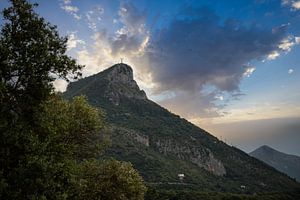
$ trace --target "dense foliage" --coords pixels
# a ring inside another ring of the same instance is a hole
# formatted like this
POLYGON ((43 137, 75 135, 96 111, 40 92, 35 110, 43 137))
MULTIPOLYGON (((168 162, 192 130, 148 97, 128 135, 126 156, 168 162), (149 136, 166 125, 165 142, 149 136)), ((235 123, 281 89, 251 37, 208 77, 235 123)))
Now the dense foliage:
POLYGON ((142 199, 146 189, 140 176, 128 163, 111 160, 106 161, 99 159, 104 148, 108 143, 108 133, 102 111, 89 105, 85 97, 77 97, 69 101, 63 100, 53 92, 52 82, 58 77, 68 80, 70 73, 75 78, 80 75, 81 66, 77 65, 76 61, 65 55, 67 38, 60 37, 55 27, 46 22, 34 12, 33 5, 24 0, 11 0, 12 6, 3 10, 4 23, 2 26, 0 38, 0 199, 119 199, 142 199))

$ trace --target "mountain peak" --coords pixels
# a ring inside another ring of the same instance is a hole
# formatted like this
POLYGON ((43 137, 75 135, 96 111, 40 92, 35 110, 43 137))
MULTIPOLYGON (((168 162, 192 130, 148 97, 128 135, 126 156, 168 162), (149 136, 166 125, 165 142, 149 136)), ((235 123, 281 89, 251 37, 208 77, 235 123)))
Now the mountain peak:
POLYGON ((261 146, 249 153, 251 155, 258 155, 256 154, 263 155, 268 155, 266 154, 271 155, 275 153, 278 152, 278 151, 266 145, 263 145, 261 146))
POLYGON ((136 85, 136 83, 133 78, 133 72, 132 68, 128 65, 123 63, 120 63, 116 64, 104 71, 99 73, 106 73, 106 74, 111 82, 118 82, 120 83, 132 85, 132 84, 136 85))
POLYGON ((278 170, 289 175, 291 177, 296 178, 299 182, 300 180, 300 157, 294 155, 290 155, 276 150, 266 145, 264 145, 251 152, 250 155, 264 162, 278 170))
POLYGON ((133 72, 132 68, 128 65, 123 63, 118 63, 99 73, 89 77, 84 78, 79 81, 70 83, 68 86, 66 93, 72 93, 72 95, 76 95, 85 94, 81 91, 93 91, 94 94, 98 96, 99 99, 105 99, 117 106, 121 103, 123 98, 137 99, 146 100, 147 98, 146 93, 140 89, 133 77, 133 72))
POLYGON ((107 85, 105 93, 106 97, 115 105, 119 105, 121 99, 124 98, 147 99, 146 93, 142 90, 140 90, 140 89, 133 77, 133 72, 132 68, 128 65, 123 63, 118 63, 120 64, 116 64, 104 71, 99 73, 99 74, 104 76, 107 81, 107 85))
POLYGON ((271 150, 276 151, 276 150, 272 148, 267 145, 263 145, 261 146, 257 149, 267 150, 271 150))

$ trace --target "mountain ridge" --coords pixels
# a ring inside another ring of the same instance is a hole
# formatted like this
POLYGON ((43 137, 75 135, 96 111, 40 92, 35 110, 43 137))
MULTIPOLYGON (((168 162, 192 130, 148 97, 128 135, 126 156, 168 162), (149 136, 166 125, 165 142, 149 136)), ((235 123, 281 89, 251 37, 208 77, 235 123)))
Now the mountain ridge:
MULTIPOLYGON (((112 146, 106 151, 106 156, 111 156, 118 159, 132 162, 144 178, 147 183, 168 183, 173 182, 184 183, 181 187, 188 187, 196 190, 244 193, 281 191, 288 192, 300 191, 300 187, 298 183, 264 163, 250 156, 244 152, 234 147, 229 146, 204 130, 198 127, 177 115, 169 112, 169 111, 148 99, 144 91, 141 90, 133 79, 131 67, 125 64, 119 63, 99 73, 94 75, 69 84, 66 91, 63 95, 68 99, 78 95, 83 95, 87 96, 89 103, 104 110, 112 130, 112 146), (185 173, 183 182, 178 181, 178 174, 185 173), (275 179, 272 177, 276 177, 278 183, 274 184, 275 179)), ((165 184, 168 189, 168 184, 165 184)))
POLYGON ((264 162, 278 170, 286 174, 300 182, 300 157, 295 155, 287 154, 274 149, 273 148, 266 145, 263 145, 248 154, 264 162))

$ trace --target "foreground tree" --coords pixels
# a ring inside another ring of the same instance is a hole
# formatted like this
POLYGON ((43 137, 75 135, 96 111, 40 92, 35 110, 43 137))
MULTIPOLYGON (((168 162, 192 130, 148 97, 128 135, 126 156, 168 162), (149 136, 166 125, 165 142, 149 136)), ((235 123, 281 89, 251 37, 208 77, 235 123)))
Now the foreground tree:
POLYGON ((0 39, 1 87, 1 103, 10 102, 10 104, 6 104, 6 110, 26 117, 30 117, 33 107, 42 101, 47 99, 53 88, 52 83, 56 76, 68 80, 68 76, 71 72, 74 78, 78 77, 83 66, 77 65, 74 59, 70 58, 65 54, 66 50, 67 37, 60 37, 55 26, 53 26, 37 15, 33 10, 33 6, 24 0, 11 0, 12 6, 3 10, 3 15, 5 23, 2 28, 0 39))
POLYGON ((82 163, 79 172, 80 176, 76 176, 80 179, 77 183, 80 183, 76 189, 80 193, 76 197, 76 199, 111 200, 143 200, 146 189, 143 183, 142 177, 133 168, 131 164, 129 163, 112 160, 101 162, 97 160, 90 160, 82 163))
POLYGON ((80 75, 79 70, 83 67, 76 64, 75 60, 65 55, 67 38, 59 37, 56 27, 47 23, 32 10, 34 6, 28 3, 24 0, 10 0, 12 6, 3 10, 3 19, 5 23, 1 26, 0 41, 0 133, 0 174, 1 178, 0 191, 15 191, 9 195, 13 199, 22 198, 20 194, 25 192, 31 184, 35 184, 37 188, 33 191, 29 190, 33 194, 39 192, 39 184, 42 184, 43 179, 38 179, 41 175, 36 169, 45 163, 38 152, 42 150, 39 146, 42 141, 39 140, 44 136, 38 134, 38 128, 37 123, 34 119, 34 114, 42 102, 48 99, 51 95, 53 89, 52 82, 55 76, 67 79, 67 75, 71 72, 75 78, 80 75))
MULTIPOLYGON (((106 144, 106 131, 103 112, 88 105, 85 97, 80 97, 68 102, 54 94, 52 82, 58 77, 67 80, 71 77, 77 79, 83 66, 77 65, 75 60, 65 55, 67 37, 60 37, 55 27, 46 22, 34 12, 33 6, 25 0, 10 0, 12 6, 3 10, 3 16, 5 23, 1 28, 0 39, 0 199, 79 199, 84 196, 88 199, 104 199, 99 196, 86 196, 87 192, 84 186, 98 185, 104 177, 109 177, 113 171, 105 170, 107 166, 113 165, 113 169, 120 168, 119 173, 115 175, 121 184, 114 187, 117 192, 109 193, 111 199, 130 199, 128 191, 137 199, 141 199, 145 190, 141 178, 132 167, 124 163, 100 164, 104 161, 96 161, 106 144), (91 174, 106 174, 97 178, 87 178, 91 174), (128 180, 119 177, 126 177, 123 173, 130 173, 128 180), (113 197, 114 193, 118 194, 118 198, 113 197)), ((96 186, 88 190, 92 194, 98 194, 107 193, 108 189, 102 185, 100 189, 96 186)), ((111 183, 106 186, 114 185, 114 179, 110 179, 111 183)))

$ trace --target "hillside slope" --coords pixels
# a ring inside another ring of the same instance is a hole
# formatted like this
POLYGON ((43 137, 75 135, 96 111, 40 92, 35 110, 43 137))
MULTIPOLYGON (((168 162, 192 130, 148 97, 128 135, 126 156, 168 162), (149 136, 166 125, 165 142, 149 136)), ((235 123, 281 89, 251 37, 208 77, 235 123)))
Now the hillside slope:
POLYGON ((278 151, 268 146, 265 145, 258 148, 249 154, 254 157, 264 162, 278 170, 288 175, 293 178, 296 178, 297 181, 300 182, 300 157, 298 156, 286 154, 278 151))
POLYGON ((134 79, 131 67, 125 64, 116 64, 110 68, 94 75, 69 84, 67 90, 64 94, 64 98, 71 98, 78 95, 86 95, 92 105, 102 108, 107 113, 107 119, 113 130, 112 145, 107 152, 106 156, 112 156, 118 159, 132 162, 148 184, 162 188, 187 188, 205 191, 213 191, 243 193, 266 192, 294 192, 300 190, 299 184, 290 178, 236 148, 229 146, 207 132, 184 119, 170 112, 148 99, 144 91, 140 90, 134 79), (178 177, 180 173, 186 174, 184 180, 179 182, 178 177))

